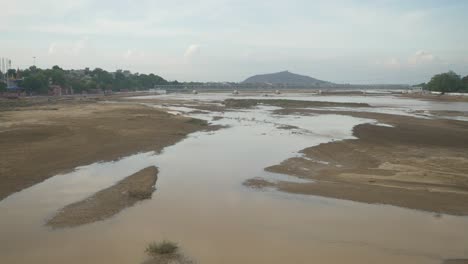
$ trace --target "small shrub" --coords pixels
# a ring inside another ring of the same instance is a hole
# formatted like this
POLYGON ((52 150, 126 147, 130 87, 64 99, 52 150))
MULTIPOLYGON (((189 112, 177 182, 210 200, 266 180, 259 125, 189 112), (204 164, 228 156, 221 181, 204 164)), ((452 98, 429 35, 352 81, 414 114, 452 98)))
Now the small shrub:
POLYGON ((158 242, 153 242, 148 245, 145 251, 147 253, 150 255, 158 255, 175 254, 178 249, 178 244, 170 241, 164 240, 164 241, 157 243, 158 242))

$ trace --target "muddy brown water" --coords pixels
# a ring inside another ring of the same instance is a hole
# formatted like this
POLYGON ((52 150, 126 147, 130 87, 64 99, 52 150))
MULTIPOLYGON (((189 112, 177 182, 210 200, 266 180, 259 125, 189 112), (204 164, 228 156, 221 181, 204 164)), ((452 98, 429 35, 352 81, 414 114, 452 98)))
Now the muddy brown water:
MULTIPOLYGON (((273 175, 262 169, 295 155, 302 148, 334 140, 350 138, 352 126, 373 121, 339 115, 297 116, 283 117, 270 115, 271 109, 266 108, 225 114, 216 124, 232 126, 215 132, 199 132, 157 154, 149 152, 133 155, 114 162, 98 163, 78 168, 72 173, 56 176, 21 192, 15 194, 0 202, 0 263, 140 263, 145 260, 144 250, 149 241, 168 239, 178 242, 185 254, 202 263, 428 263, 440 263, 445 259, 468 258, 468 218, 405 209, 391 206, 373 205, 313 196, 286 194, 271 190, 257 191, 244 187, 241 182, 254 177, 268 177, 273 175), (151 200, 143 201, 107 220, 74 228, 54 230, 43 225, 59 208, 82 199, 141 169, 155 164, 160 171, 155 193, 151 200), (280 129, 278 125, 293 125, 302 128, 295 131, 280 129)), ((274 175, 277 179, 288 180, 288 176, 274 175)))

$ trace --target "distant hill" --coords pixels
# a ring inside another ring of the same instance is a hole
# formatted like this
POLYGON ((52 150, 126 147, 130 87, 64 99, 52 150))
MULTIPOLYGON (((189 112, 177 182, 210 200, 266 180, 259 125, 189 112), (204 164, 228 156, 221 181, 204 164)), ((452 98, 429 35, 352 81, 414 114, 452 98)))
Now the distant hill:
POLYGON ((276 73, 256 75, 248 78, 242 83, 251 83, 274 84, 285 84, 305 86, 322 86, 331 85, 332 83, 325 81, 316 79, 308 76, 296 74, 292 73, 288 71, 284 71, 276 73))

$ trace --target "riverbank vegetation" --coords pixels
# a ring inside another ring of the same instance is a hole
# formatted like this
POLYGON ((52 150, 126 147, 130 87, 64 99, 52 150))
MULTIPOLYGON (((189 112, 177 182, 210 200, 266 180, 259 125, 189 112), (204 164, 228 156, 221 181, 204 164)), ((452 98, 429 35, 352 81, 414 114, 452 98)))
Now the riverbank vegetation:
POLYGON ((179 83, 176 81, 170 82, 155 74, 147 74, 131 73, 130 71, 118 70, 115 72, 109 72, 99 68, 92 70, 88 68, 80 70, 67 70, 63 69, 58 66, 54 66, 50 69, 42 69, 32 66, 24 70, 18 70, 10 69, 8 73, 9 78, 17 81, 18 86, 24 89, 27 93, 40 94, 44 94, 48 93, 50 85, 57 85, 63 88, 71 88, 75 93, 88 92, 94 92, 97 90, 107 91, 136 90, 146 90, 152 88, 156 85, 175 84, 179 83))
POLYGON ((151 255, 172 254, 176 252, 179 246, 175 243, 170 241, 164 240, 164 241, 157 243, 158 242, 153 242, 148 245, 145 251, 150 255, 151 255))
POLYGON ((145 251, 150 257, 150 258, 142 264, 194 264, 195 262, 183 254, 179 250, 179 246, 174 242, 166 240, 160 242, 153 242, 148 245, 145 251))
POLYGON ((450 92, 468 92, 468 75, 462 78, 461 76, 452 71, 448 71, 450 72, 438 74, 432 77, 430 81, 426 84, 420 85, 425 89, 430 91, 434 91, 441 92, 442 94, 450 92))

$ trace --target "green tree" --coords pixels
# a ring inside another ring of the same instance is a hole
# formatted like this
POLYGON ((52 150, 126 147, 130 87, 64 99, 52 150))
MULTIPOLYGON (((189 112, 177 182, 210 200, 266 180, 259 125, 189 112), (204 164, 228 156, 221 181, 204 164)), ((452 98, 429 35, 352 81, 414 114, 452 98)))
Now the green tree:
POLYGON ((44 94, 48 92, 48 80, 46 76, 42 73, 37 73, 30 76, 26 77, 22 83, 23 88, 29 93, 33 93, 44 94))
POLYGON ((86 89, 85 81, 84 83, 82 80, 75 78, 68 80, 68 84, 72 87, 75 93, 80 93, 86 89))
MULTIPOLYGON (((126 89, 131 90, 144 89, 144 90, 152 88, 156 85, 161 84, 166 84, 170 83, 158 75, 152 74, 146 74, 132 73, 129 71, 118 70, 114 73, 108 72, 100 68, 96 68, 93 70, 86 68, 82 71, 66 70, 56 65, 49 69, 42 69, 32 66, 22 71, 20 76, 25 79, 19 83, 21 87, 25 88, 28 92, 41 93, 47 93, 49 84, 50 83, 64 87, 72 87, 77 92, 79 92, 93 89, 116 90, 126 89)), ((8 72, 11 76, 16 76, 16 70, 13 69, 8 72)), ((179 84, 175 80, 172 84, 179 84)))
POLYGON ((126 89, 130 89, 132 87, 129 87, 129 83, 125 75, 122 70, 117 70, 114 75, 113 89, 116 90, 126 89))
POLYGON ((467 92, 468 92, 468 75, 462 78, 462 82, 464 86, 464 91, 467 92))
POLYGON ((59 70, 55 69, 51 71, 50 78, 53 84, 62 86, 62 87, 67 85, 67 81, 65 77, 65 74, 63 70, 59 70))
POLYGON ((85 85, 85 90, 97 89, 95 88, 97 88, 97 84, 94 80, 90 80, 86 82, 85 85))
POLYGON ((464 88, 463 87, 462 81, 459 75, 452 71, 450 71, 450 72, 438 74, 432 77, 432 78, 426 87, 431 91, 437 91, 442 92, 442 94, 449 92, 455 92, 460 91, 464 88))
POLYGON ((14 69, 8 69, 7 71, 7 75, 10 77, 16 78, 16 70, 14 69))
POLYGON ((99 68, 95 68, 91 73, 91 74, 93 77, 93 79, 96 83, 99 88, 104 89, 111 89, 112 87, 113 80, 113 76, 108 72, 99 68))
POLYGON ((6 83, 0 80, 0 93, 2 93, 6 91, 7 90, 7 86, 6 83))
POLYGON ((52 68, 52 70, 59 70, 63 71, 64 70, 57 65, 54 65, 52 68))

